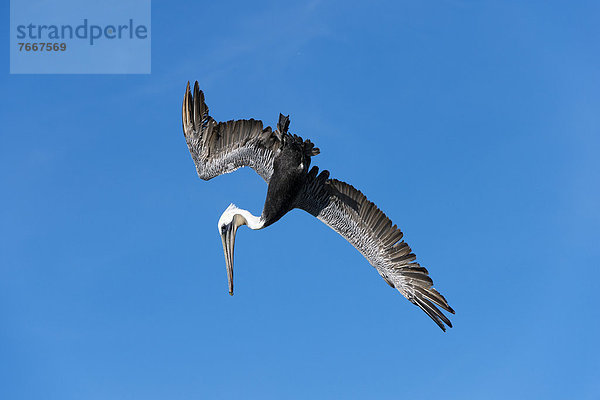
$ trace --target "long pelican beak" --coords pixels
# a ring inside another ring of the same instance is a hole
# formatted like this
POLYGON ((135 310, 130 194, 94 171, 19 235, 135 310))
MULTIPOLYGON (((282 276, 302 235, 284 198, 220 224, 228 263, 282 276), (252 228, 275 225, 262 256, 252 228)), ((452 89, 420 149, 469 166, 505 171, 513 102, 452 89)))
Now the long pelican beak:
POLYGON ((234 218, 232 222, 228 224, 223 226, 221 230, 221 236, 223 247, 226 264, 228 281, 229 290, 229 294, 233 296, 233 268, 234 250, 235 238, 236 232, 239 226, 236 222, 237 218, 234 218))

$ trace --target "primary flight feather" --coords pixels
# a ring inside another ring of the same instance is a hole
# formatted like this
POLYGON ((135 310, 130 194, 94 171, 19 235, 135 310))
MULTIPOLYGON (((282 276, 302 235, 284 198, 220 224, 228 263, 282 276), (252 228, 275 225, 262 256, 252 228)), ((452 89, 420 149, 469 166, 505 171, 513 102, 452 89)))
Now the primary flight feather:
POLYGON ((402 240, 403 234, 379 208, 354 187, 344 182, 329 178, 329 172, 325 170, 320 172, 317 166, 310 168, 311 158, 320 152, 310 141, 288 132, 289 118, 280 114, 276 130, 263 126, 262 122, 254 119, 217 122, 211 117, 202 92, 196 82, 192 93, 188 82, 183 102, 182 117, 184 135, 199 176, 205 181, 248 165, 254 170, 269 184, 262 214, 258 217, 231 204, 219 218, 218 228, 222 239, 228 276, 229 292, 233 295, 233 255, 236 230, 244 224, 253 229, 262 229, 272 224, 294 208, 305 210, 333 229, 359 250, 390 286, 396 289, 411 302, 419 307, 443 330, 453 325, 440 309, 455 314, 444 297, 435 289, 426 269, 418 264, 408 244, 402 240))

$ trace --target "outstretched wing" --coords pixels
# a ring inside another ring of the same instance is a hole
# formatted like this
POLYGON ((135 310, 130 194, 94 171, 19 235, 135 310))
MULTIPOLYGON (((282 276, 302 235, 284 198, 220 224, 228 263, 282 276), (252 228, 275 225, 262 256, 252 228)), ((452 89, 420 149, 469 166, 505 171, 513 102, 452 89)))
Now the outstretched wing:
MULTIPOLYGON (((209 109, 205 102, 203 93, 200 89, 196 80, 192 96, 188 81, 182 107, 182 117, 183 129, 187 144, 200 178, 208 180, 219 175, 232 172, 241 167, 248 166, 255 170, 268 183, 273 172, 273 160, 281 145, 281 133, 277 131, 273 132, 270 127, 263 129, 262 121, 253 119, 245 120, 232 120, 225 122, 216 122, 209 114, 209 109)), ((285 121, 289 124, 287 117, 280 116, 280 124, 285 121)))
POLYGON ((306 184, 297 201, 296 207, 305 210, 336 231, 361 252, 371 265, 375 267, 388 284, 396 289, 410 301, 421 308, 441 329, 445 331, 445 324, 452 328, 450 320, 439 310, 438 306, 454 315, 454 311, 448 304, 444 297, 435 289, 426 269, 415 262, 416 257, 411 251, 410 247, 402 240, 403 234, 377 206, 371 202, 358 190, 346 183, 329 178, 329 171, 324 171, 319 174, 317 167, 313 167, 308 175, 306 184))

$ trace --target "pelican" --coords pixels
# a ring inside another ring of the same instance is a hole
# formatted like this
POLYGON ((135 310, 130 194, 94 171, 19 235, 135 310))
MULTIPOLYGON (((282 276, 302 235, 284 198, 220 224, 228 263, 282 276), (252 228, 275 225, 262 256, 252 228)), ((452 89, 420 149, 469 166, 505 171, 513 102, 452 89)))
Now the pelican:
POLYGON ((239 227, 245 225, 254 230, 265 228, 281 219, 286 213, 296 208, 303 210, 314 216, 341 235, 361 253, 391 287, 396 289, 411 302, 419 307, 443 330, 453 325, 438 307, 450 313, 455 314, 444 297, 436 290, 426 268, 420 266, 407 243, 402 240, 403 234, 379 208, 350 184, 330 178, 327 170, 320 171, 316 166, 310 168, 311 158, 319 154, 320 150, 310 141, 288 132, 290 120, 281 114, 275 130, 270 127, 263 128, 262 121, 253 119, 216 122, 209 114, 204 95, 196 81, 192 94, 188 81, 183 101, 182 112, 183 133, 200 179, 208 180, 246 166, 250 167, 262 177, 268 185, 266 200, 261 215, 257 216, 231 203, 218 220, 218 229, 221 237, 225 259, 228 281, 229 294, 233 295, 233 266, 235 237, 239 227))

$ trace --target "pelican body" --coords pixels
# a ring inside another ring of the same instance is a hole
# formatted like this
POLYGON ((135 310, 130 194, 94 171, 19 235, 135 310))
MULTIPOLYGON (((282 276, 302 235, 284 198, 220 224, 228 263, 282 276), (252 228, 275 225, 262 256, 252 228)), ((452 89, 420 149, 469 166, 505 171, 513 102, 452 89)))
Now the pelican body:
POLYGON ((288 132, 290 122, 289 117, 280 114, 277 129, 263 128, 262 122, 254 119, 217 122, 211 117, 202 92, 196 82, 192 93, 188 82, 184 97, 182 111, 183 131, 199 177, 205 180, 248 166, 254 169, 268 184, 267 195, 261 216, 257 216, 232 204, 222 214, 217 225, 222 240, 228 279, 229 293, 233 296, 233 263, 235 238, 238 227, 245 225, 254 230, 265 228, 281 219, 285 214, 295 208, 301 209, 311 214, 332 228, 357 248, 390 286, 396 289, 410 301, 421 308, 442 330, 452 326, 450 321, 438 307, 454 314, 444 297, 435 289, 426 269, 418 264, 409 246, 402 240, 403 234, 376 205, 371 202, 359 191, 349 184, 329 178, 329 172, 325 170, 319 173, 318 167, 310 168, 311 158, 321 152, 309 141, 288 132))

